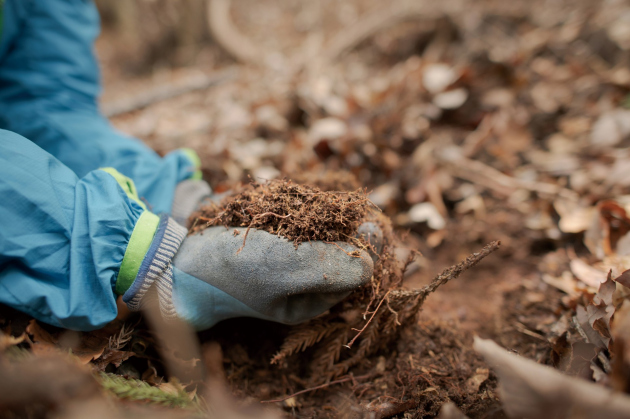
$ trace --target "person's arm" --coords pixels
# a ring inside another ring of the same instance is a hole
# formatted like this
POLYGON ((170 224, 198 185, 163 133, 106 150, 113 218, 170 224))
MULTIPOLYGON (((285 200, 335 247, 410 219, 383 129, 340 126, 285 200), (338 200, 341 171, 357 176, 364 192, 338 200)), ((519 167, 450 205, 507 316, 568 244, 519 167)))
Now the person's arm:
POLYGON ((348 254, 359 249, 346 243, 331 244, 317 241, 302 244, 296 249, 292 241, 255 229, 249 232, 247 244, 239 254, 246 228, 239 228, 241 234, 235 236, 232 229, 214 227, 186 237, 187 230, 166 215, 158 216, 149 211, 139 199, 132 181, 111 167, 93 171, 81 179, 51 155, 18 134, 0 130, 0 241, 0 301, 49 324, 76 330, 91 330, 103 326, 117 315, 116 298, 120 294, 131 310, 140 310, 147 302, 157 299, 164 318, 180 317, 198 329, 206 329, 227 318, 248 316, 292 324, 304 321, 325 311, 372 278, 373 262, 364 250, 354 257, 348 254))
MULTIPOLYGON (((4 28, 0 42, 0 125, 28 138, 0 130, 0 268, 0 300, 45 322, 72 329, 87 330, 102 326, 116 315, 115 298, 119 294, 132 310, 137 310, 156 294, 164 317, 179 316, 201 330, 229 317, 250 316, 288 323, 298 323, 321 313, 370 280, 374 263, 364 250, 358 258, 348 254, 359 249, 342 242, 336 246, 320 242, 305 243, 296 250, 292 242, 263 231, 250 231, 247 246, 238 254, 242 240, 219 226, 185 238, 186 230, 170 218, 147 211, 139 197, 147 198, 154 212, 169 213, 177 183, 194 175, 194 158, 180 151, 161 159, 141 143, 116 133, 97 112, 98 76, 91 45, 97 31, 98 16, 92 4, 82 0, 6 0, 4 12, 4 28), (113 166, 116 170, 94 170, 104 166, 113 166)), ((195 195, 190 191, 181 192, 186 196, 195 195)))
POLYGON ((170 213, 176 186, 182 180, 200 176, 198 158, 190 150, 177 150, 162 158, 140 141, 117 132, 99 112, 98 101, 100 90, 98 65, 93 52, 93 43, 99 32, 99 16, 93 2, 85 0, 4 0, 3 21, 0 37, 0 128, 15 132, 27 138, 57 158, 80 178, 100 167, 113 167, 136 182, 140 197, 146 199, 155 213, 170 213))
POLYGON ((125 294, 137 277, 143 263, 159 262, 154 255, 147 257, 148 249, 164 247, 165 243, 176 251, 187 231, 165 216, 160 217, 150 212, 138 198, 133 182, 112 168, 95 170, 80 178, 58 160, 25 138, 11 132, 0 130, 0 252, 0 302, 27 313, 44 322, 57 326, 75 330, 91 330, 104 326, 117 315, 116 296, 125 294))

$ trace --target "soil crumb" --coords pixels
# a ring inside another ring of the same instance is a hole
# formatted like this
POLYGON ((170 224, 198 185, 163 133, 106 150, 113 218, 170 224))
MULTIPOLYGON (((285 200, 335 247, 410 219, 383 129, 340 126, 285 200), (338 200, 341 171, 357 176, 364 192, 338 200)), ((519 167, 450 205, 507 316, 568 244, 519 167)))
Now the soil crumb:
POLYGON ((296 246, 305 241, 318 240, 329 242, 341 241, 361 245, 356 237, 358 228, 372 208, 376 208, 368 199, 366 192, 360 189, 353 191, 326 191, 314 186, 296 184, 289 180, 275 180, 267 183, 252 183, 224 198, 220 203, 210 202, 192 215, 189 220, 190 233, 196 233, 212 226, 239 227, 256 228, 292 240, 296 246))

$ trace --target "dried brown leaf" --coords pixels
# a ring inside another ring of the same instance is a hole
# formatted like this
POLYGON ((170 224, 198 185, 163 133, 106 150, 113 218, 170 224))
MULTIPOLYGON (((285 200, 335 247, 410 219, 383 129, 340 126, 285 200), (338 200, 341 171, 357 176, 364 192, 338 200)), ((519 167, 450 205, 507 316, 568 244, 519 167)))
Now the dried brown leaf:
POLYGON ((586 419, 609 418, 625 418, 630 416, 630 397, 624 394, 613 392, 606 388, 587 381, 564 375, 556 370, 511 353, 500 347, 492 341, 475 337, 474 349, 484 357, 499 377, 499 393, 505 410, 510 417, 535 418, 571 418, 578 417, 586 419))
POLYGON ((630 288, 630 270, 627 270, 623 272, 618 277, 614 279, 614 281, 619 283, 624 286, 628 288, 630 288))
POLYGON ((52 335, 47 331, 41 327, 35 319, 31 320, 26 328, 26 332, 32 337, 30 338, 31 344, 31 350, 37 355, 48 355, 58 353, 59 349, 57 345, 58 341, 58 337, 52 335))
POLYGON ((17 345, 21 343, 25 340, 26 336, 24 333, 22 335, 15 337, 0 331, 0 353, 9 347, 17 345))
POLYGON ((606 281, 607 276, 606 272, 593 267, 589 265, 585 262, 580 259, 576 258, 570 261, 570 265, 571 271, 578 279, 590 287, 597 288, 606 281))
POLYGON ((106 348, 103 352, 101 356, 96 359, 94 363, 94 367, 96 371, 104 371, 108 364, 112 364, 118 368, 123 362, 131 357, 137 355, 133 352, 129 351, 112 350, 106 348))
POLYGON ((66 352, 70 349, 73 355, 77 357, 81 363, 86 364, 93 360, 98 359, 104 353, 105 349, 110 343, 110 337, 114 336, 123 326, 122 323, 115 321, 101 329, 85 333, 70 331, 66 331, 53 335, 39 325, 36 320, 31 320, 25 331, 31 336, 31 348, 34 353, 40 355, 61 352, 66 352))

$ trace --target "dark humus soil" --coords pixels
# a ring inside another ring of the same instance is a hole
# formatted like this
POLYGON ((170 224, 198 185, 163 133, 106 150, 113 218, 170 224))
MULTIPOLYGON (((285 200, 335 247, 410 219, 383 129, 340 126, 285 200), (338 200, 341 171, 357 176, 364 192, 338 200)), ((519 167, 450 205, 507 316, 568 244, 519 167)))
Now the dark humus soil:
MULTIPOLYGON (((211 226, 237 226, 260 229, 292 239, 296 246, 308 240, 346 241, 365 246, 355 238, 359 225, 367 219, 376 222, 384 232, 384 248, 375 262, 373 280, 366 286, 356 291, 326 313, 308 322, 288 328, 277 328, 279 349, 271 358, 270 347, 263 353, 255 351, 257 373, 271 368, 265 382, 249 388, 261 388, 265 394, 255 394, 259 399, 292 388, 286 381, 288 371, 300 371, 299 380, 295 374, 288 375, 302 385, 311 388, 352 381, 356 404, 370 402, 370 409, 383 417, 414 408, 427 413, 436 413, 446 400, 459 400, 470 412, 487 403, 488 397, 482 384, 488 380, 488 369, 456 338, 451 325, 432 324, 408 330, 406 326, 413 325, 427 296, 498 248, 498 243, 494 243, 438 276, 426 287, 414 290, 402 290, 403 276, 416 254, 412 251, 404 261, 395 256, 395 246, 400 243, 393 236, 389 219, 376 211, 363 191, 348 192, 323 190, 314 186, 295 184, 289 181, 273 181, 265 184, 251 184, 225 198, 218 204, 211 202, 189 218, 190 232, 195 233, 211 226), (425 349, 433 361, 428 369, 414 366, 423 364, 415 351, 433 339, 439 342, 429 344, 435 349, 425 349), (378 398, 379 391, 390 386, 398 389, 398 402, 378 398), (403 363, 412 363, 406 370, 403 363), (423 402, 416 401, 421 394, 423 402)), ((324 188, 333 188, 341 183, 334 179, 345 179, 344 175, 328 172, 324 188)), ((232 385, 240 392, 244 383, 241 370, 237 377, 228 373, 232 385)), ((238 337, 225 337, 221 339, 225 353, 230 354, 230 341, 239 341, 238 337)), ((258 381, 254 370, 245 382, 258 381)), ((238 327, 249 331, 246 321, 238 327)), ((244 348, 239 345, 238 351, 243 358, 244 348)))

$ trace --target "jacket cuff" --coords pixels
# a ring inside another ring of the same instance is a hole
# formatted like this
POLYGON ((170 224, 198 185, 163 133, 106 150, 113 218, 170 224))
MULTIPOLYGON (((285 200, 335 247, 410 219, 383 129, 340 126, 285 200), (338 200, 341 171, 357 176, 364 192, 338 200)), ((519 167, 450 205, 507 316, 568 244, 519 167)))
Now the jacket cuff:
POLYGON ((145 297, 150 289, 155 284, 161 313, 163 317, 168 318, 176 316, 172 300, 172 269, 171 262, 178 250, 187 233, 187 229, 181 226, 165 214, 160 217, 158 227, 149 249, 143 259, 134 281, 123 294, 123 300, 132 311, 137 311, 141 309, 144 303, 145 297))
POLYGON ((116 293, 120 295, 124 294, 134 282, 140 270, 141 265, 153 242, 160 223, 160 218, 156 215, 148 211, 144 211, 139 217, 133 230, 122 261, 117 278, 115 288, 116 293))

